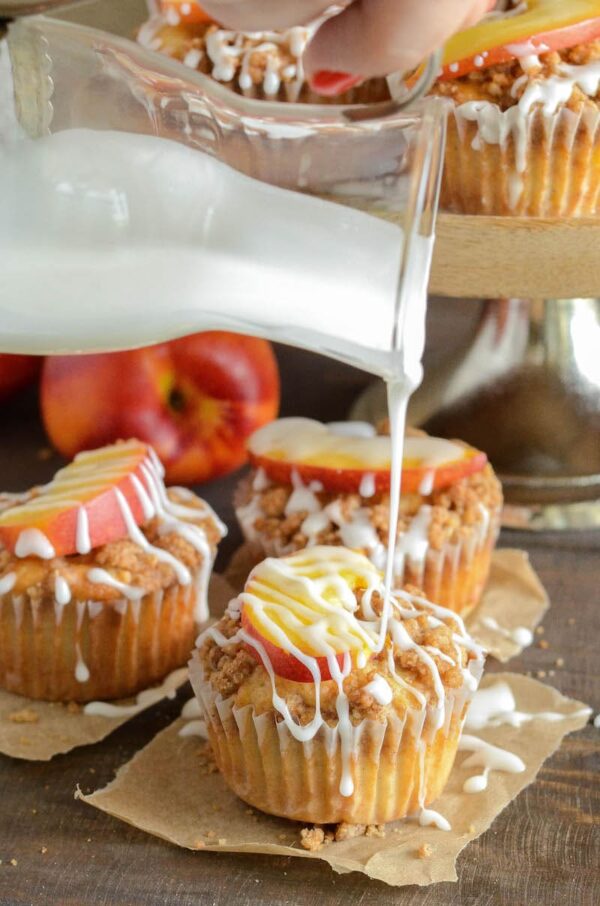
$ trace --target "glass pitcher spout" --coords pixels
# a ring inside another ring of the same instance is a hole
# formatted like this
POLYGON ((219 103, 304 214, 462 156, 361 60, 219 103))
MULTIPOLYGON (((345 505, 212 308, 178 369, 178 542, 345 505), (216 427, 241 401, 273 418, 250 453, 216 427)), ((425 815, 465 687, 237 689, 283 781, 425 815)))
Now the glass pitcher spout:
POLYGON ((426 292, 443 153, 445 109, 432 99, 407 112, 371 104, 368 117, 348 116, 348 108, 249 100, 178 63, 118 35, 70 21, 38 15, 13 25, 9 42, 19 121, 26 135, 2 149, 0 231, 3 265, 0 275, 0 350, 44 353, 117 349, 152 343, 199 330, 221 328, 260 335, 317 350, 383 374, 392 371, 398 354, 406 357, 407 299, 426 292))

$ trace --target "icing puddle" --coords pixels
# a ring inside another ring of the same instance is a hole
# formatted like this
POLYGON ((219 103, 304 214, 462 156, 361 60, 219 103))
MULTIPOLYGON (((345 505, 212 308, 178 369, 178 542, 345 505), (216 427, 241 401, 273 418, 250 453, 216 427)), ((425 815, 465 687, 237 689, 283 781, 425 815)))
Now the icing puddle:
POLYGON ((444 793, 436 802, 411 819, 386 826, 384 837, 354 837, 309 853, 298 845, 301 825, 266 815, 249 808, 228 790, 219 774, 202 767, 206 744, 197 734, 197 707, 188 701, 182 716, 121 768, 112 784, 88 796, 79 795, 85 802, 161 838, 188 849, 270 854, 323 859, 339 872, 359 871, 395 886, 456 880, 455 859, 468 842, 483 833, 512 799, 535 778, 543 762, 556 750, 565 735, 583 727, 590 717, 590 710, 534 679, 510 673, 484 677, 465 731, 463 752, 459 752, 444 793), (483 773, 487 773, 485 790, 481 781, 472 782, 482 790, 476 794, 463 792, 466 781, 483 773), (417 852, 424 843, 432 848, 431 858, 417 858, 417 852), (476 755, 479 764, 468 763, 476 755))

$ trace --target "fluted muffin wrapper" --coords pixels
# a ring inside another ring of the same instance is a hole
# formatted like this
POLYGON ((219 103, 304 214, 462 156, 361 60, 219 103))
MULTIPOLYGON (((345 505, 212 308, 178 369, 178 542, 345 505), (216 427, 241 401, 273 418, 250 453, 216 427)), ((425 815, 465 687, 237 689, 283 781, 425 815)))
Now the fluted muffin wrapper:
MULTIPOLYGON (((244 801, 262 811, 293 820, 322 824, 345 822, 356 824, 380 824, 406 817, 434 801, 441 793, 452 768, 465 715, 474 690, 465 687, 446 693, 444 725, 437 731, 431 730, 433 714, 429 707, 408 709, 403 719, 394 714, 383 722, 366 719, 353 729, 353 748, 350 765, 355 792, 349 797, 341 796, 342 759, 340 739, 336 728, 323 725, 311 741, 297 741, 283 721, 277 722, 274 711, 258 715, 252 705, 236 708, 233 697, 223 699, 205 679, 196 653, 190 662, 190 680, 205 715, 208 734, 218 767, 229 787, 244 801)), ((483 668, 483 661, 472 661, 471 673, 478 684, 483 668)))
POLYGON ((449 114, 447 148, 441 200, 442 208, 459 213, 474 214, 555 217, 595 215, 600 209, 600 107, 591 101, 582 106, 579 113, 563 106, 552 114, 546 114, 540 106, 525 114, 516 107, 502 114, 497 106, 489 103, 475 102, 453 106, 449 114))
POLYGON ((428 599, 463 616, 467 615, 480 602, 489 574, 492 556, 500 530, 501 507, 490 512, 487 520, 475 526, 459 540, 445 543, 439 550, 430 547, 422 561, 416 561, 405 556, 401 569, 395 572, 395 586, 414 585, 422 589, 428 599))
MULTIPOLYGON (((501 506, 489 511, 482 522, 468 527, 458 539, 446 542, 440 549, 428 548, 423 558, 415 559, 406 555, 402 562, 397 562, 394 578, 395 586, 415 585, 423 591, 428 599, 463 616, 467 615, 480 602, 489 574, 492 556, 500 530, 501 506)), ((299 550, 296 545, 282 545, 277 541, 250 527, 247 519, 241 517, 241 509, 237 508, 238 521, 247 542, 266 556, 281 557, 299 550)))
POLYGON ((197 631, 195 617, 197 589, 194 584, 183 586, 176 583, 167 589, 149 593, 136 602, 124 598, 109 602, 72 599, 67 605, 58 605, 53 598, 24 594, 8 594, 0 598, 0 686, 10 692, 40 700, 86 702, 91 700, 125 698, 161 680, 173 670, 185 664, 193 647, 197 631))

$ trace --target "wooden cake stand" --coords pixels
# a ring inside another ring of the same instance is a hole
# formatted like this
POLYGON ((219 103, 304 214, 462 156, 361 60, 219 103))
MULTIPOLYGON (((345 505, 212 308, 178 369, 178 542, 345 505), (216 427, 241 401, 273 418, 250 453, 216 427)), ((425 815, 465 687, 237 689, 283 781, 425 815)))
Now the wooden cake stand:
MULTIPOLYGON (((473 298, 484 302, 482 317, 469 343, 450 363, 430 372, 412 401, 411 420, 438 435, 463 438, 486 451, 502 478, 508 501, 506 524, 535 529, 600 528, 600 219, 561 220, 440 214, 430 287, 431 295, 453 298, 473 298)), ((353 416, 376 418, 386 410, 383 387, 371 387, 355 407, 353 416)))

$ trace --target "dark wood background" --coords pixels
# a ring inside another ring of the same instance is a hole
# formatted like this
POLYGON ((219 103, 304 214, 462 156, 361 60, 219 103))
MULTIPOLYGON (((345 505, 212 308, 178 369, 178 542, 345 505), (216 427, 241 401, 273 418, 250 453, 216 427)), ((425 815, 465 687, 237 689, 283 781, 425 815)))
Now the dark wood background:
MULTIPOLYGON (((48 763, 29 763, 0 757, 0 906, 149 906, 213 904, 311 904, 355 906, 371 903, 417 906, 596 906, 600 903, 600 732, 591 725, 568 739, 543 768, 536 782, 511 804, 483 837, 469 845, 458 861, 459 882, 423 888, 393 889, 357 874, 337 876, 324 863, 294 859, 187 852, 153 838, 73 799, 77 783, 86 792, 107 784, 121 765, 178 715, 185 693, 176 701, 161 704, 126 724, 102 743, 61 756, 48 763)), ((510 664, 509 670, 533 672, 556 670, 546 681, 600 711, 600 533, 530 535, 504 532, 501 545, 525 547, 549 592, 553 606, 544 622, 548 650, 535 645, 510 664), (564 667, 556 667, 556 658, 564 658, 564 667)), ((370 381, 367 375, 305 353, 284 349, 279 350, 284 390, 282 413, 330 419, 344 418, 356 394, 370 381)), ((40 458, 39 451, 46 446, 33 392, 3 408, 0 441, 0 486, 13 491, 50 478, 58 460, 40 458)), ((431 314, 430 359, 446 354, 461 330, 469 329, 474 306, 460 312, 456 303, 446 303, 431 314)), ((202 488, 203 495, 220 511, 232 529, 219 557, 221 565, 240 541, 232 519, 230 500, 235 477, 202 488)))

